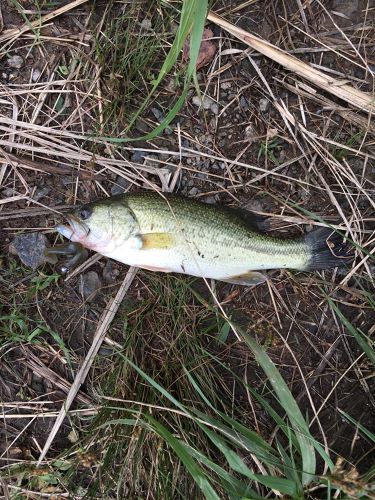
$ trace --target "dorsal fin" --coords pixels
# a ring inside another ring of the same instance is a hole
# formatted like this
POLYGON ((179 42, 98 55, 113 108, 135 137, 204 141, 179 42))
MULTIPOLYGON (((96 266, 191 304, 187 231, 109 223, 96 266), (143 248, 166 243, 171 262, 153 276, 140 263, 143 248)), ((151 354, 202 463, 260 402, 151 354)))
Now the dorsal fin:
POLYGON ((224 209, 229 211, 244 222, 248 227, 254 231, 261 232, 268 232, 271 228, 270 217, 257 214, 251 211, 241 208, 224 207, 226 208, 224 209))

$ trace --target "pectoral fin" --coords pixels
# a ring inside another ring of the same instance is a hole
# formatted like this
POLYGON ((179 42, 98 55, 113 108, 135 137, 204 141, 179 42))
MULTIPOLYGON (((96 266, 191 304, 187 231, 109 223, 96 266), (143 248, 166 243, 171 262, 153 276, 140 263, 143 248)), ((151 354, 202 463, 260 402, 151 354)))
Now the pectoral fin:
POLYGON ((238 275, 224 278, 220 280, 228 283, 249 286, 253 286, 264 282, 268 279, 266 275, 259 272, 249 272, 238 275))
POLYGON ((174 246, 174 236, 170 233, 148 233, 140 235, 142 242, 142 250, 159 249, 168 249, 174 246))

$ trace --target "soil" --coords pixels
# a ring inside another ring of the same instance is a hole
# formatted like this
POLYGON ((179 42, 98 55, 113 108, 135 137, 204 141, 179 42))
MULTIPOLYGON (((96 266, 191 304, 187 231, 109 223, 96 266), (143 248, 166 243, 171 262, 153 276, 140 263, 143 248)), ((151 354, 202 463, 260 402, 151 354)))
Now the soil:
MULTIPOLYGON (((167 151, 179 151, 179 145, 195 152, 184 158, 184 167, 175 190, 210 203, 244 207, 267 214, 302 218, 293 203, 330 221, 340 220, 340 214, 311 166, 312 155, 305 156, 299 146, 310 147, 301 136, 298 142, 293 139, 250 60, 235 52, 222 60, 229 66, 221 73, 219 64, 201 67, 198 73, 199 86, 216 104, 201 112, 194 103, 195 89, 191 90, 180 114, 159 138, 113 149, 82 142, 82 151, 88 151, 87 160, 54 155, 42 149, 34 154, 1 146, 6 152, 37 162, 38 171, 30 167, 0 171, 0 196, 5 202, 0 205, 1 315, 8 317, 21 303, 27 332, 35 331, 43 321, 75 354, 70 368, 54 336, 48 334, 25 341, 23 326, 14 324, 10 333, 5 318, 2 334, 10 339, 1 347, 0 396, 7 413, 15 402, 20 415, 28 413, 42 399, 49 398, 49 410, 59 410, 74 378, 73 374, 88 351, 102 312, 127 273, 127 267, 103 258, 74 278, 57 277, 46 289, 35 290, 35 280, 40 274, 21 265, 10 244, 19 233, 43 231, 52 246, 57 240, 52 230, 58 217, 52 210, 127 190, 132 183, 96 162, 96 156, 118 154, 125 160, 151 168, 132 189, 161 184, 161 174, 170 179, 179 166, 179 158, 167 151), (93 300, 82 292, 86 273, 96 272, 98 289, 93 300), (60 168, 61 174, 42 171, 45 164, 60 168), (28 185, 27 197, 16 199, 28 185), (280 176, 267 175, 274 168, 280 176)), ((365 356, 353 363, 363 353, 349 331, 332 316, 321 289, 339 303, 340 310, 354 326, 369 335, 374 335, 375 316, 364 299, 364 292, 373 292, 363 266, 359 275, 339 287, 346 270, 327 271, 322 275, 272 271, 272 285, 249 288, 218 283, 216 290, 227 311, 246 327, 270 354, 303 410, 313 416, 311 408, 320 409, 319 419, 327 438, 327 447, 363 472, 375 461, 373 445, 342 417, 341 410, 375 433, 375 408, 373 368, 365 356)), ((363 16, 373 16, 375 2, 332 0, 322 8, 317 2, 305 9, 309 30, 307 34, 296 2, 272 2, 259 0, 236 12, 234 8, 244 2, 217 2, 215 10, 225 6, 232 21, 307 62, 324 68, 365 92, 373 92, 373 81, 360 64, 353 64, 356 54, 350 42, 356 47, 364 33, 368 67, 375 67, 373 40, 374 20, 363 16), (332 51, 309 50, 324 45, 338 45, 348 59, 332 51), (351 38, 343 40, 341 29, 351 38), (317 35, 322 45, 313 42, 317 35), (365 32, 359 28, 367 23, 365 32)), ((91 2, 56 18, 42 31, 44 45, 32 44, 32 38, 19 37, 3 52, 0 47, 0 90, 15 90, 66 77, 78 39, 83 61, 89 61, 91 54, 93 9, 91 2), (9 57, 20 55, 25 63, 18 69, 9 67, 9 57)), ((361 148, 361 156, 328 144, 326 149, 366 183, 375 182, 371 133, 363 139, 360 129, 331 109, 292 91, 293 79, 282 67, 257 53, 251 56, 275 95, 313 133, 337 143, 350 144, 354 149, 361 148)), ((0 455, 12 462, 36 458, 55 420, 51 418, 30 420, 22 417, 0 422, 0 455)), ((33 124, 51 126, 78 133, 92 129, 95 112, 88 101, 83 104, 83 123, 69 121, 77 102, 71 97, 62 104, 47 96, 33 124), (56 116, 56 105, 62 112, 56 116)), ((245 367, 255 388, 264 386, 265 376, 231 334, 224 351, 213 345, 209 347, 241 377, 245 367)), ((147 109, 131 132, 135 136, 143 135, 172 104, 177 91, 171 78, 157 102, 147 109)), ((329 170, 318 157, 314 166, 335 193, 336 202, 345 214, 351 216, 350 196, 340 186, 335 170, 329 170)), ((149 295, 148 272, 140 272, 127 296, 125 306, 136 309, 149 295)), ((10 0, 0 4, 3 30, 21 26, 24 21, 10 0)), ((368 199, 352 190, 360 213, 364 220, 364 228, 370 235, 375 214, 368 199)), ((52 457, 70 446, 70 423, 64 422, 50 452, 52 457)), ((215 26, 210 25, 221 51, 244 48, 215 26)), ((97 400, 90 383, 83 384, 72 408, 97 400)), ((39 93, 21 94, 16 100, 20 115, 23 107, 36 108, 39 93)), ((275 234, 292 235, 302 232, 298 224, 277 225, 275 234)), ((0 114, 10 119, 15 108, 0 97, 0 114)), ((121 341, 122 324, 114 322, 111 332, 112 339, 121 341)), ((238 389, 235 403, 246 408, 246 392, 238 389)), ((88 91, 88 82, 76 83, 77 94, 88 91)), ((41 272, 52 276, 57 268, 47 263, 41 272)), ((20 2, 29 11, 35 8, 34 2, 20 2)), ((311 430, 320 440, 320 430, 315 422, 311 430)), ((338 105, 345 104, 319 91, 338 105)), ((104 9, 104 3, 97 2, 96 9, 104 9)), ((258 407, 260 422, 266 418, 258 407)), ((228 388, 234 381, 228 376, 228 388)))

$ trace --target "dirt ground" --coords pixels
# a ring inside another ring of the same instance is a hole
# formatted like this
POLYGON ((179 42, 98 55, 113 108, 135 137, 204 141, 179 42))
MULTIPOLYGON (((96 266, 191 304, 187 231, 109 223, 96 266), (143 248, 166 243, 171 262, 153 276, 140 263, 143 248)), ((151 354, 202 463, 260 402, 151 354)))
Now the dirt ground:
MULTIPOLYGON (((176 179, 174 190, 206 202, 246 208, 273 216, 275 235, 294 236, 314 222, 311 213, 352 232, 359 246, 356 272, 339 269, 318 273, 270 272, 271 284, 250 288, 216 282, 215 292, 226 313, 240 323, 266 348, 302 409, 313 421, 311 431, 320 438, 324 428, 325 444, 335 457, 342 457, 361 473, 374 463, 375 451, 369 439, 343 417, 343 411, 375 433, 374 369, 349 330, 327 304, 327 296, 333 299, 352 326, 371 338, 375 335, 373 297, 374 262, 364 258, 363 248, 373 251, 375 184, 374 125, 371 117, 287 71, 284 67, 251 50, 210 22, 218 52, 212 62, 198 70, 199 86, 207 97, 205 109, 198 109, 195 89, 190 90, 185 105, 167 129, 155 140, 116 145, 108 141, 91 141, 82 136, 118 136, 127 126, 130 114, 136 110, 152 78, 157 74, 163 54, 155 56, 147 75, 132 86, 122 73, 123 68, 99 36, 122 11, 125 1, 113 6, 101 1, 85 3, 47 22, 41 31, 29 31, 0 42, 0 335, 0 393, 3 417, 0 421, 0 468, 36 462, 78 370, 89 349, 105 309, 128 273, 127 266, 91 255, 88 267, 65 278, 52 263, 34 271, 21 263, 13 244, 18 234, 41 232, 51 246, 58 241, 53 228, 66 207, 129 190, 166 188, 176 179), (280 106, 295 118, 294 127, 280 111, 280 106)), ((375 63, 375 2, 370 0, 292 1, 227 1, 217 2, 212 8, 235 24, 351 86, 373 95, 375 63)), ((139 270, 99 352, 99 357, 71 407, 93 413, 101 398, 96 386, 109 371, 113 342, 124 343, 125 328, 136 328, 139 312, 159 300, 151 273, 139 270)), ((199 341, 234 372, 258 390, 264 386, 264 374, 231 332, 222 347, 215 343, 215 331, 199 341)), ((139 116, 128 135, 143 136, 165 117, 179 92, 178 79, 170 75, 153 103, 139 116)), ((273 425, 260 407, 250 410, 246 391, 235 385, 235 376, 223 373, 222 390, 241 410, 249 423, 261 423, 271 436, 273 425)), ((169 355, 162 325, 156 337, 144 331, 147 365, 161 369, 169 355)), ((0 4, 0 36, 25 24, 14 1, 6 0, 0 4)), ((65 419, 46 457, 55 458, 75 443, 70 419, 65 419)), ((31 20, 71 2, 20 2, 31 20)), ((136 30, 153 30, 156 15, 146 1, 147 9, 135 21, 136 30)), ((194 280, 192 285, 208 302, 211 298, 202 281, 194 280)), ((190 295, 189 311, 200 311, 201 304, 190 295)), ((173 278, 160 276, 161 287, 173 287, 173 278)), ((76 428, 86 429, 84 419, 76 428)), ((160 317, 166 310, 156 309, 160 317)))

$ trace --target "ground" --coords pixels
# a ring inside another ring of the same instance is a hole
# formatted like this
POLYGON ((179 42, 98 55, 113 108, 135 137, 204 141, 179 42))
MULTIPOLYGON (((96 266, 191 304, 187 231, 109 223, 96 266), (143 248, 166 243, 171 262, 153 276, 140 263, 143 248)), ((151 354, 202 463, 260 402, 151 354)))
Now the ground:
MULTIPOLYGON (((340 494, 356 499, 371 480, 370 470, 374 463, 375 402, 374 397, 374 214, 375 198, 374 127, 372 115, 248 47, 214 23, 207 22, 216 49, 211 61, 197 70, 203 104, 192 84, 181 111, 157 137, 147 140, 142 138, 165 119, 183 89, 185 62, 181 55, 143 110, 141 105, 159 72, 178 27, 180 2, 77 2, 34 2, 6 0, 0 4, 0 333, 0 390, 3 414, 0 426, 1 484, 5 498, 37 498, 41 495, 57 498, 199 498, 203 494, 186 471, 186 464, 170 450, 174 448, 152 419, 188 445, 207 452, 211 460, 229 470, 220 449, 184 411, 156 387, 156 383, 202 419, 219 418, 214 408, 259 434, 273 446, 282 443, 287 449, 292 439, 272 417, 271 405, 283 419, 286 412, 259 360, 243 339, 233 334, 225 315, 259 343, 278 369, 310 425, 310 431, 329 454, 337 469, 328 473, 320 457, 317 473, 342 486, 340 494), (138 271, 116 313, 92 366, 82 384, 40 467, 36 464, 60 410, 105 317, 105 313, 130 271, 126 266, 92 254, 83 267, 67 276, 60 276, 57 265, 47 264, 34 270, 20 261, 16 245, 18 235, 41 233, 52 246, 60 240, 53 228, 68 207, 113 194, 140 189, 172 190, 211 203, 246 208, 271 217, 273 233, 284 236, 298 235, 324 220, 345 233, 355 243, 356 259, 351 267, 312 273, 272 270, 269 283, 252 288, 213 282, 209 291, 203 280, 138 271), (62 7, 61 13, 40 27, 29 24, 62 7), (119 144, 110 138, 140 138, 119 144), (153 379, 151 384, 139 370, 153 379)), ((374 96, 374 1, 340 0, 299 2, 221 0, 211 8, 233 24, 256 35, 338 81, 332 86, 348 86, 374 96)), ((246 449, 240 456, 254 472, 263 473, 257 453, 246 449)), ((319 489, 306 492, 306 498, 326 498, 319 489)), ((257 494, 266 494, 258 484, 257 494)))

